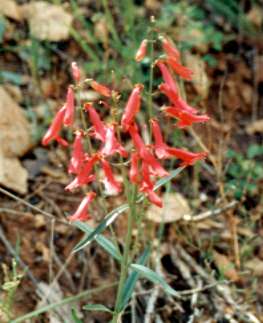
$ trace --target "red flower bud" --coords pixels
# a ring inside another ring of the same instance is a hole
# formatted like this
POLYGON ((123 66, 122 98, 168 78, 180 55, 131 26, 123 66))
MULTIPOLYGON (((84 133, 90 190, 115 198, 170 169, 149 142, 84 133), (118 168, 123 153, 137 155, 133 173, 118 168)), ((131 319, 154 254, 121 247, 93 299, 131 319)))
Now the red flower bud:
POLYGON ((135 60, 138 62, 142 61, 146 55, 147 47, 148 42, 147 39, 144 39, 141 43, 137 51, 135 56, 135 60))
POLYGON ((79 83, 81 77, 80 70, 78 67, 76 62, 72 62, 71 65, 71 71, 73 78, 77 84, 78 83, 79 83))
POLYGON ((107 97, 111 97, 112 91, 107 87, 93 80, 90 83, 90 85, 95 91, 103 96, 107 97))
POLYGON ((64 119, 64 125, 67 126, 72 126, 74 121, 74 109, 75 111, 74 102, 74 92, 71 86, 69 86, 68 89, 66 101, 65 107, 66 109, 64 119))
POLYGON ((140 94, 143 88, 143 85, 139 84, 137 84, 134 88, 129 98, 125 108, 124 113, 121 120, 121 124, 124 132, 125 131, 126 132, 133 123, 134 121, 135 115, 139 112, 141 103, 141 96, 140 94))

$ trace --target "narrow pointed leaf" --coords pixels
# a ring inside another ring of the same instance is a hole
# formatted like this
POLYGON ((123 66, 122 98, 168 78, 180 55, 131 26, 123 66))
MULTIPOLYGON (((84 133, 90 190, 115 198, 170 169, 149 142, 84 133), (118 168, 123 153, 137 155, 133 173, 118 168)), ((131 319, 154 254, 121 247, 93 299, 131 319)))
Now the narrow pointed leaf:
MULTIPOLYGON (((121 262, 121 259, 122 257, 115 245, 108 239, 106 238, 102 235, 98 234, 95 238, 95 239, 100 246, 114 258, 118 261, 121 262)), ((87 238, 89 234, 93 231, 93 228, 86 224, 86 223, 78 221, 76 221, 75 224, 79 229, 86 233, 85 237, 83 239, 87 238)))
MULTIPOLYGON (((108 226, 116 220, 118 216, 128 209, 129 209, 129 205, 128 204, 124 204, 116 208, 107 215, 106 216, 103 220, 91 233, 87 235, 75 246, 74 251, 75 252, 76 252, 87 246, 89 243, 97 237, 97 235, 104 231, 108 226)), ((170 172, 170 174, 166 177, 159 180, 154 187, 154 190, 156 190, 170 181, 180 173, 185 167, 180 167, 170 172)), ((139 195, 136 201, 136 203, 140 203, 141 202, 145 199, 145 195, 139 195)))
POLYGON ((83 308, 84 310, 91 311, 106 312, 112 313, 112 311, 108 308, 105 306, 101 304, 86 304, 88 305, 84 305, 83 308))
MULTIPOLYGON (((124 309, 127 305, 130 299, 135 287, 137 281, 139 277, 139 273, 135 270, 131 272, 131 273, 127 279, 124 286, 123 290, 124 292, 122 296, 122 301, 120 307, 120 311, 123 311, 124 309)), ((144 265, 146 262, 150 254, 150 247, 147 247, 139 258, 137 262, 137 264, 139 264, 144 265)))
POLYGON ((132 268, 140 274, 155 284, 160 284, 164 290, 166 292, 174 296, 179 297, 178 293, 164 280, 164 278, 152 270, 142 265, 138 264, 131 264, 131 268, 132 268))

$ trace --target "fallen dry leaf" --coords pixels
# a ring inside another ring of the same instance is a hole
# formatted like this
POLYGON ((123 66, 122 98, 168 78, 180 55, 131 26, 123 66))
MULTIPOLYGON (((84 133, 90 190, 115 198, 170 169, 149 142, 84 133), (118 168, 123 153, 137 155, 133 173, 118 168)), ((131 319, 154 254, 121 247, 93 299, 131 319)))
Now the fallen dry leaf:
POLYGON ((187 53, 186 58, 186 66, 192 70, 193 72, 193 85, 199 95, 204 99, 208 97, 210 85, 208 77, 206 71, 206 65, 205 63, 199 56, 190 54, 191 53, 187 53))
POLYGON ((69 38, 69 33, 73 18, 71 14, 67 13, 62 6, 55 5, 42 1, 37 2, 32 2, 23 6, 22 7, 22 12, 24 17, 28 20, 31 34, 38 39, 43 40, 56 41, 60 41, 65 40, 69 38))
POLYGON ((189 205, 187 201, 183 196, 182 194, 178 193, 167 193, 164 198, 163 200, 163 204, 164 204, 163 208, 158 208, 157 206, 153 205, 150 206, 147 211, 146 214, 147 219, 148 219, 154 222, 159 223, 163 222, 165 223, 169 223, 177 221, 181 219, 186 215, 190 214, 191 212, 189 205))
POLYGON ((20 8, 16 2, 15 0, 1 0, 0 10, 0 14, 9 18, 11 18, 15 20, 20 21, 22 17, 21 16, 20 8))
POLYGON ((239 276, 233 264, 226 255, 221 254, 215 251, 213 251, 214 260, 218 269, 222 272, 225 277, 234 282, 238 281, 239 280, 239 276))

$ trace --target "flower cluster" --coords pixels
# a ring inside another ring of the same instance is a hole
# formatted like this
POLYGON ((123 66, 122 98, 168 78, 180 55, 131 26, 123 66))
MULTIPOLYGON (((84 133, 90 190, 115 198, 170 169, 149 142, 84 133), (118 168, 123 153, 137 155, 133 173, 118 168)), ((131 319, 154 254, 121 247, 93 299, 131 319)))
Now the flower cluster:
MULTIPOLYGON (((81 111, 90 123, 90 129, 84 129, 74 128, 76 116, 74 91, 81 83, 81 73, 75 62, 72 65, 72 73, 76 86, 69 85, 65 103, 57 113, 42 141, 42 145, 46 145, 53 140, 66 147, 69 143, 59 135, 63 126, 74 129, 74 139, 71 158, 68 167, 68 173, 76 176, 64 189, 71 191, 98 180, 96 169, 102 170, 104 174, 103 181, 106 194, 111 195, 118 195, 122 190, 122 184, 117 178, 112 168, 111 159, 118 155, 122 161, 129 161, 122 164, 124 168, 129 165, 128 175, 130 182, 137 186, 139 191, 144 193, 150 202, 162 208, 162 200, 154 190, 155 181, 159 178, 169 175, 168 171, 163 168, 161 160, 175 157, 181 161, 181 165, 187 166, 207 157, 205 152, 193 153, 183 149, 171 147, 165 143, 157 116, 150 119, 149 124, 152 136, 150 144, 146 144, 141 135, 141 130, 136 121, 136 116, 140 110, 142 101, 143 85, 139 84, 135 85, 129 97, 120 120, 108 123, 103 120, 93 103, 85 103, 81 111), (122 131, 132 140, 132 148, 127 152, 120 140, 122 131), (89 142, 88 153, 84 147, 85 139, 89 142), (91 143, 97 141, 95 150, 91 143)), ((155 64, 159 68, 164 82, 159 85, 159 89, 168 99, 171 105, 160 108, 160 112, 177 119, 177 127, 183 128, 198 122, 204 122, 210 119, 207 115, 199 115, 197 110, 189 105, 180 95, 173 73, 187 80, 192 80, 192 71, 181 64, 180 54, 176 47, 165 37, 160 37, 164 54, 155 64)), ((90 217, 88 210, 90 204, 97 194, 92 191, 87 193, 74 214, 70 216, 68 220, 85 220, 90 217)), ((89 80, 88 85, 103 98, 104 105, 110 107, 113 99, 116 98, 116 92, 93 80, 89 80)), ((147 53, 148 41, 143 39, 134 59, 138 62, 142 61, 147 53)))

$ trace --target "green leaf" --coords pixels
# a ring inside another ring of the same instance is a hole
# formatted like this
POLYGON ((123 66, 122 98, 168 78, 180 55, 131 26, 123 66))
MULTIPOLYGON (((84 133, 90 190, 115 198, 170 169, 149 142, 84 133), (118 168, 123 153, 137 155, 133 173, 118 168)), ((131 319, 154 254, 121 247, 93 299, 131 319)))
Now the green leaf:
MULTIPOLYGON (((121 262, 121 260, 122 256, 120 255, 119 251, 111 241, 100 234, 96 236, 95 239, 100 246, 114 258, 118 261, 121 262)), ((94 229, 85 223, 78 221, 76 221, 75 224, 79 229, 86 233, 87 233, 83 239, 83 240, 88 237, 93 230, 94 229)))
POLYGON ((85 323, 78 317, 76 308, 72 308, 71 312, 73 321, 75 322, 73 323, 85 323))
MULTIPOLYGON (((122 301, 120 305, 120 311, 123 311, 130 299, 132 294, 135 287, 135 285, 139 277, 139 273, 136 271, 132 271, 125 283, 123 290, 124 292, 122 296, 122 301)), ((150 247, 148 246, 144 251, 142 255, 139 258, 137 262, 137 264, 144 265, 146 262, 150 254, 150 247)))
MULTIPOLYGON (((75 247, 73 251, 76 252, 84 248, 85 247, 93 240, 97 237, 97 235, 104 231, 108 226, 116 220, 118 216, 128 209, 129 209, 129 205, 128 204, 124 204, 116 208, 107 215, 106 216, 102 221, 90 234, 85 236, 75 247)), ((170 172, 170 174, 166 177, 157 181, 156 185, 154 186, 154 190, 156 190, 167 183, 168 182, 178 175, 185 167, 180 167, 170 172)), ((141 202, 145 199, 145 195, 141 194, 136 201, 136 203, 140 203, 141 202)))
POLYGON ((174 296, 179 297, 178 293, 169 285, 166 282, 163 277, 162 277, 158 274, 152 270, 142 265, 138 264, 131 264, 131 268, 132 268, 140 274, 155 284, 157 283, 161 285, 165 292, 174 296))
POLYGON ((101 304, 88 304, 83 306, 83 309, 88 311, 92 311, 107 312, 112 313, 112 311, 108 308, 105 306, 101 304))

